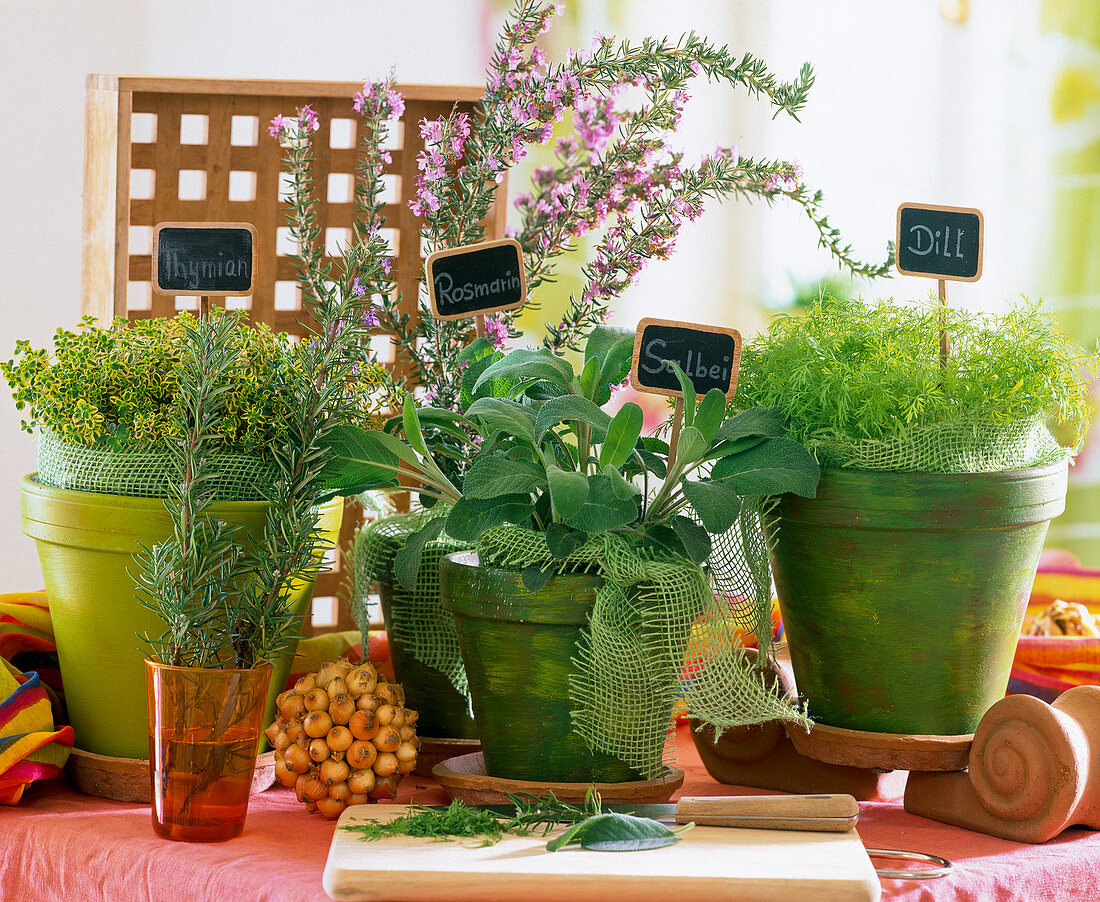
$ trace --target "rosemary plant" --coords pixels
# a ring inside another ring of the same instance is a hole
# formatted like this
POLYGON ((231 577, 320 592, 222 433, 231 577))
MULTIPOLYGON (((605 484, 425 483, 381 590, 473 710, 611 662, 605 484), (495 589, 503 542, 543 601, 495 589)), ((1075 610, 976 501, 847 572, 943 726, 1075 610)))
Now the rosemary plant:
POLYGON ((180 491, 166 502, 173 521, 173 538, 140 556, 145 603, 159 614, 168 627, 160 638, 148 639, 154 658, 183 666, 226 666, 246 668, 275 657, 297 639, 296 618, 286 602, 297 581, 314 577, 321 568, 327 546, 318 529, 318 504, 342 492, 326 476, 328 434, 339 425, 363 421, 363 392, 371 387, 386 386, 385 373, 370 358, 368 338, 376 316, 361 286, 364 280, 377 278, 387 248, 376 233, 368 233, 345 254, 339 274, 313 283, 307 302, 313 320, 312 337, 294 350, 311 379, 300 386, 287 415, 285 444, 272 452, 279 474, 270 492, 265 530, 256 544, 243 547, 230 527, 209 516, 210 489, 217 477, 207 461, 213 437, 209 424, 216 422, 224 398, 217 386, 219 376, 241 362, 226 350, 232 314, 218 314, 189 328, 190 348, 179 376, 183 438, 177 448, 181 476, 180 491))
MULTIPOLYGON (((516 199, 522 223, 515 236, 523 248, 529 289, 553 280, 557 257, 576 248, 577 237, 601 229, 594 259, 584 267, 585 287, 558 324, 548 324, 545 345, 552 350, 579 349, 582 337, 608 317, 609 304, 627 288, 649 259, 669 256, 683 220, 699 216, 705 200, 737 196, 774 201, 782 195, 800 206, 819 231, 819 241, 843 267, 859 275, 878 276, 888 273, 892 254, 880 265, 858 261, 821 210, 821 194, 802 185, 797 164, 780 160, 757 160, 723 148, 692 166, 668 145, 688 98, 686 89, 697 76, 719 81, 765 99, 776 111, 797 118, 815 78, 808 64, 791 83, 781 81, 750 53, 739 57, 691 32, 678 40, 648 39, 636 43, 599 36, 589 54, 574 53, 563 63, 551 63, 536 41, 565 5, 551 0, 517 0, 505 23, 488 68, 486 91, 471 114, 456 108, 448 117, 418 123, 426 148, 418 157, 420 175, 409 208, 422 219, 421 236, 427 252, 481 241, 498 185, 533 143, 548 143, 567 112, 572 113, 573 132, 556 144, 557 165, 536 170, 532 192, 516 199), (644 99, 631 110, 616 109, 617 96, 628 88, 644 99)), ((368 289, 381 300, 380 325, 394 336, 399 356, 407 364, 409 382, 421 386, 428 404, 459 410, 462 355, 473 337, 468 321, 435 321, 421 296, 418 317, 409 316, 388 272, 368 289)), ((393 78, 364 85, 353 104, 361 116, 359 164, 355 195, 363 232, 382 224, 381 183, 386 122, 404 109, 393 78)), ((315 222, 308 133, 288 160, 291 186, 289 219, 293 236, 302 244, 298 261, 304 282, 315 286, 327 277, 315 222)), ((515 310, 488 320, 485 338, 498 349, 515 332, 515 310)), ((272 125, 273 134, 283 135, 280 116, 272 125)))

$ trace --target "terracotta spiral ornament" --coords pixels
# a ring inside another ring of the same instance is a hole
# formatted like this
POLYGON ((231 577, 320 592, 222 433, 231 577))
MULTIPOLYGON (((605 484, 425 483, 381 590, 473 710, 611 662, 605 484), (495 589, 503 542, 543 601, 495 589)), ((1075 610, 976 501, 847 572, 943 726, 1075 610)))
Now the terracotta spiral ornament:
POLYGON ((1062 694, 1053 706, 1024 695, 1009 696, 992 706, 978 725, 970 751, 968 772, 910 774, 904 805, 909 812, 1020 842, 1045 842, 1075 823, 1100 829, 1100 686, 1078 686, 1062 694))

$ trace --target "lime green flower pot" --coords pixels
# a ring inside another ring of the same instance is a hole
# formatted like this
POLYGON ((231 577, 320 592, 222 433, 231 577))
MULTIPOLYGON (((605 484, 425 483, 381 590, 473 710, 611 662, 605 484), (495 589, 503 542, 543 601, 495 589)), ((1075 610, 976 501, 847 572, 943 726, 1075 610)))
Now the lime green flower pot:
MULTIPOLYGON (((83 750, 107 756, 143 759, 149 754, 145 667, 139 635, 159 636, 165 627, 155 614, 141 605, 136 592, 134 554, 165 540, 171 533, 170 519, 161 499, 77 492, 40 485, 31 475, 22 480, 21 505, 23 532, 36 541, 49 604, 70 721, 74 729, 76 745, 83 750)), ((246 535, 258 536, 264 527, 268 505, 263 502, 224 502, 213 505, 213 513, 230 523, 240 524, 246 535)), ((269 690, 265 725, 274 719, 274 697, 282 690, 290 673, 291 653, 276 663, 269 690)), ((339 497, 322 506, 321 527, 326 538, 335 544, 342 518, 343 502, 339 497)), ((313 581, 302 581, 290 599, 295 611, 304 617, 312 597, 313 581)))

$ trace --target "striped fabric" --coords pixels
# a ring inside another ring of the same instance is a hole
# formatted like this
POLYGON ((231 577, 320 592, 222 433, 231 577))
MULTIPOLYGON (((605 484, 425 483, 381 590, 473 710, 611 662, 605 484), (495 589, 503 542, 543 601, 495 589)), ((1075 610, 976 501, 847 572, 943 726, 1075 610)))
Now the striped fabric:
POLYGON ((37 674, 23 674, 5 660, 0 659, 0 727, 0 804, 15 805, 25 789, 32 781, 59 776, 73 743, 73 730, 68 725, 55 730, 53 712, 49 696, 37 674))
MULTIPOLYGON (((1060 693, 1076 685, 1089 684, 1100 685, 1100 638, 1058 637, 1037 637, 1021 636, 1017 646, 1008 689, 1009 693, 1033 695, 1049 703, 1054 701, 1060 693)), ((1094 614, 1100 614, 1100 570, 1083 568, 1067 561, 1041 565, 1035 580, 1028 606, 1028 615, 1033 617, 1056 599, 1084 604, 1094 614)))

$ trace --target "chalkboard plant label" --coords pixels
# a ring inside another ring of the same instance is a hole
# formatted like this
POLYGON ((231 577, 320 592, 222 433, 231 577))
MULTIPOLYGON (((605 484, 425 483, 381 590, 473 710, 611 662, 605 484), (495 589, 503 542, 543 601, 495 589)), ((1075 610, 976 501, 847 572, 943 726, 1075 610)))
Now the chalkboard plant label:
POLYGON ((255 228, 249 223, 197 223, 167 222, 158 224, 154 230, 153 253, 153 288, 162 295, 239 296, 253 294, 255 283, 255 228))
POLYGON ((518 308, 526 302, 526 280, 522 248, 514 238, 493 241, 442 250, 430 255, 425 264, 425 272, 432 312, 438 320, 453 320, 518 308))
POLYGON ((984 217, 979 209, 906 203, 899 206, 897 217, 897 270, 903 274, 958 281, 976 281, 981 277, 982 267, 984 217))
POLYGON ((742 346, 741 335, 736 329, 650 318, 640 320, 636 333, 630 382, 637 391, 682 397, 680 383, 667 361, 675 362, 690 380, 696 392, 701 395, 715 388, 720 389, 730 400, 735 393, 742 346))

